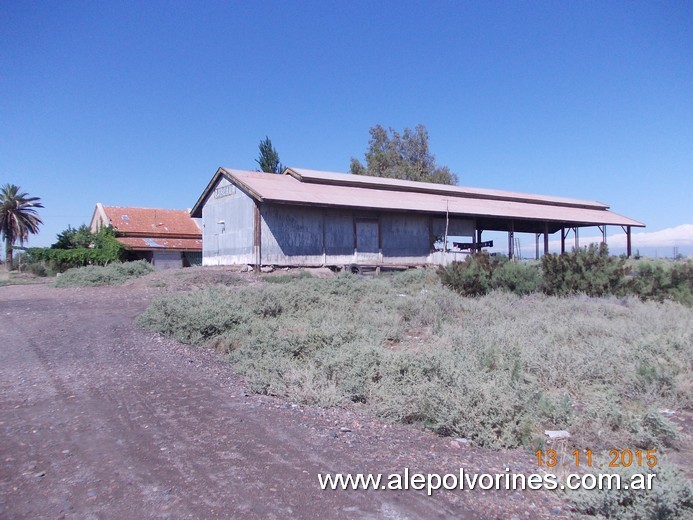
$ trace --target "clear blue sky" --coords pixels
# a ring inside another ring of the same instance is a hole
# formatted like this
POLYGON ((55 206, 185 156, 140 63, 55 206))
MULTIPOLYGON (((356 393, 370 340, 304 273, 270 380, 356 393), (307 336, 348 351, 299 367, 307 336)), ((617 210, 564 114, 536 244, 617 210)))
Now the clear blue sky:
POLYGON ((613 210, 646 223, 650 231, 693 222, 693 1, 621 2, 336 2, 246 2, 38 2, 6 1, 0 17, 0 184, 10 182, 43 199, 43 230, 29 245, 49 245, 63 228, 89 222, 95 203, 173 208, 191 207, 219 165, 254 170, 259 140, 269 135, 285 165, 346 172, 352 155, 363 159, 370 127, 378 123, 401 130, 423 122, 439 163, 455 171, 464 185, 595 199, 611 204, 613 210))

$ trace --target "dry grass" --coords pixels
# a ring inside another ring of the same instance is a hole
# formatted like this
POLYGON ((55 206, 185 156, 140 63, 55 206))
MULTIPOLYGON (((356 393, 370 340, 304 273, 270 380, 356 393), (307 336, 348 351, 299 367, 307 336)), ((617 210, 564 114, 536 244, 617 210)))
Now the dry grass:
MULTIPOLYGON (((213 344, 227 351, 231 362, 243 374, 252 391, 284 397, 291 401, 322 406, 356 406, 385 419, 420 425, 445 435, 464 436, 478 445, 493 448, 524 446, 533 449, 543 447, 545 429, 569 429, 575 447, 597 451, 616 447, 670 449, 682 442, 679 431, 660 410, 693 411, 693 309, 675 302, 642 302, 635 298, 554 297, 538 294, 519 296, 498 291, 479 298, 465 298, 442 286, 431 271, 420 271, 369 280, 348 275, 325 281, 298 277, 252 287, 217 287, 155 301, 140 319, 141 325, 189 344, 213 344)), ((671 486, 673 495, 656 496, 690 512, 690 485, 671 486)), ((580 496, 573 497, 586 513, 605 514, 613 507, 612 497, 595 504, 580 496)), ((637 502, 644 518, 660 507, 651 502, 637 502)), ((635 511, 622 504, 615 509, 622 515, 635 511)))

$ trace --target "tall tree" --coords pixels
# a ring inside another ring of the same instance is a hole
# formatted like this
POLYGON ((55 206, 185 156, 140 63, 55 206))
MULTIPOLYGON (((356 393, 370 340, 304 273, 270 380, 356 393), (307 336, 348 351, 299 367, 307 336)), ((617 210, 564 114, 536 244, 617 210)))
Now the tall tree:
POLYGON ((386 129, 380 125, 376 125, 369 130, 371 137, 369 141, 369 147, 365 155, 366 167, 357 159, 352 157, 350 165, 351 174, 376 176, 444 184, 457 184, 458 178, 448 167, 436 165, 435 156, 429 151, 428 133, 424 125, 418 124, 414 130, 406 128, 401 134, 392 128, 386 129))
POLYGON ((259 143, 259 156, 256 160, 259 166, 259 170, 258 171, 270 173, 282 173, 284 168, 280 162, 279 155, 275 148, 273 146, 270 139, 267 137, 259 143))
POLYGON ((95 234, 92 233, 90 227, 84 224, 77 228, 73 228, 68 224, 68 228, 57 235, 57 241, 50 247, 53 249, 63 249, 86 248, 90 247, 93 243, 95 239, 95 234))
POLYGON ((39 225, 43 223, 35 209, 43 208, 39 197, 29 197, 27 193, 20 193, 18 185, 6 184, 0 189, 0 235, 4 238, 6 245, 6 261, 8 270, 12 269, 13 254, 12 245, 19 240, 21 246, 29 238, 29 234, 37 234, 39 225))

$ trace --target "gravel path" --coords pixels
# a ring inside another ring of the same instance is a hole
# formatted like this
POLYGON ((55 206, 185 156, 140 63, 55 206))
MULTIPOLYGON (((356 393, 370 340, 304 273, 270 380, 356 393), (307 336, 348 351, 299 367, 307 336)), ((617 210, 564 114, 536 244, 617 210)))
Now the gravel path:
POLYGON ((480 450, 414 428, 383 423, 352 410, 326 410, 306 408, 263 396, 246 395, 242 380, 212 351, 181 345, 136 328, 135 319, 161 289, 144 284, 121 287, 58 289, 45 285, 0 287, 0 518, 264 518, 558 518, 567 516, 556 496, 534 491, 517 492, 475 491, 440 492, 431 497, 415 491, 320 491, 317 474, 329 472, 402 472, 405 467, 421 472, 496 471, 510 470, 537 472, 529 455, 520 451, 503 453, 480 450))

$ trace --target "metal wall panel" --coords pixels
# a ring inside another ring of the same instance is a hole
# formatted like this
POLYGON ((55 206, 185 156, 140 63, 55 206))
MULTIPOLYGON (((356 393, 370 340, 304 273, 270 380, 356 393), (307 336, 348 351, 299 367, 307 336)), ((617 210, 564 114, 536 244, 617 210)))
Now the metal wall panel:
POLYGON ((382 241, 382 248, 383 262, 398 264, 425 264, 431 251, 432 244, 430 230, 430 217, 425 215, 394 213, 388 213, 381 216, 382 241))
POLYGON ((202 211, 203 265, 226 265, 247 263, 253 264, 253 220, 254 202, 249 196, 233 185, 226 179, 222 178, 205 204, 202 211))
POLYGON ((322 265, 324 260, 323 239, 323 225, 322 210, 317 208, 263 204, 261 208, 262 225, 261 236, 262 264, 285 265, 322 265))
MULTIPOLYGON (((463 219, 452 217, 450 217, 448 221, 448 229, 447 236, 455 236, 474 237, 474 221, 471 219, 463 219)), ((446 225, 446 218, 433 218, 433 233, 438 237, 444 237, 446 225)))

